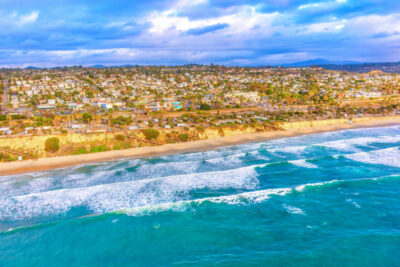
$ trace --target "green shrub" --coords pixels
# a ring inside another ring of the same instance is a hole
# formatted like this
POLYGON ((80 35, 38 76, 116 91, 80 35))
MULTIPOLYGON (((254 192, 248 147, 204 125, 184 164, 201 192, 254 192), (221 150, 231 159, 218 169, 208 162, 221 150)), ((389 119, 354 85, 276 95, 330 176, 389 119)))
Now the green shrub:
POLYGON ((54 153, 58 151, 60 147, 60 142, 58 138, 56 137, 51 137, 53 138, 48 138, 45 142, 45 151, 49 152, 54 153))
POLYGON ((125 136, 121 134, 120 134, 116 136, 115 135, 115 139, 118 141, 124 141, 125 140, 125 136))
POLYGON ((13 158, 10 154, 6 154, 5 158, 4 156, 4 161, 11 162, 9 161, 14 161, 18 158, 13 158))
POLYGON ((87 154, 88 152, 86 148, 84 147, 80 147, 78 148, 77 148, 73 154, 87 154))
POLYGON ((89 122, 93 120, 93 116, 91 114, 87 113, 83 113, 82 118, 83 122, 88 124, 89 122))
POLYGON ((198 125, 200 126, 196 126, 197 131, 200 133, 204 133, 205 131, 205 129, 203 125, 198 125))
POLYGON ((113 118, 111 121, 112 124, 115 125, 130 125, 133 121, 133 119, 131 117, 119 116, 117 118, 113 118))
POLYGON ((166 141, 166 143, 171 144, 176 143, 176 140, 172 138, 167 138, 166 141))
POLYGON ((178 137, 180 141, 185 142, 187 142, 189 138, 188 134, 180 134, 178 137))
POLYGON ((209 104, 203 103, 201 104, 200 105, 200 110, 211 110, 211 106, 209 104))
POLYGON ((102 145, 98 146, 91 146, 90 151, 92 153, 101 152, 108 151, 108 149, 105 145, 102 145))
POLYGON ((11 114, 11 119, 14 120, 26 119, 27 117, 24 115, 17 114, 13 114, 12 116, 11 114))
POLYGON ((160 132, 154 129, 144 129, 143 128, 142 133, 145 135, 146 139, 151 140, 151 139, 155 139, 159 136, 160 132))

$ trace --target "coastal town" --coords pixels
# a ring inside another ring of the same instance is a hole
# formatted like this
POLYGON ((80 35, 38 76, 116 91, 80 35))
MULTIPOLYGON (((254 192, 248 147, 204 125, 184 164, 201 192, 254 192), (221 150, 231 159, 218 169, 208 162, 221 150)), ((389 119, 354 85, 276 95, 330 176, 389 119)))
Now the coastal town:
POLYGON ((373 71, 366 73, 326 70, 319 67, 297 68, 263 67, 230 67, 214 65, 187 65, 177 66, 73 67, 46 69, 27 68, 23 69, 0 69, 0 88, 2 99, 0 122, 0 137, 4 139, 41 136, 111 134, 116 142, 93 145, 89 143, 63 149, 57 147, 46 149, 43 142, 43 149, 26 147, 22 150, 12 146, 0 144, 2 151, 1 160, 6 161, 55 155, 62 155, 93 152, 127 148, 138 146, 191 141, 198 139, 200 134, 207 129, 217 129, 223 137, 223 127, 250 128, 260 131, 278 129, 281 122, 333 119, 348 119, 372 116, 394 115, 398 113, 400 94, 400 75, 395 73, 385 73, 381 71, 373 71), (165 137, 160 139, 160 132, 165 133, 165 137))

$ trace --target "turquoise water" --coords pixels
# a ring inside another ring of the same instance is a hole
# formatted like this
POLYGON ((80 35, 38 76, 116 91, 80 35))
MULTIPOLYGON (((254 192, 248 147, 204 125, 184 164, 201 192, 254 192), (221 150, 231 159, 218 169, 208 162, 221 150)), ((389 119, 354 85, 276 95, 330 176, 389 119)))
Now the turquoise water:
POLYGON ((124 160, 2 178, 0 180, 0 266, 237 266, 400 266, 400 126, 362 129, 319 134, 229 147, 212 151, 181 154, 148 159, 124 160))

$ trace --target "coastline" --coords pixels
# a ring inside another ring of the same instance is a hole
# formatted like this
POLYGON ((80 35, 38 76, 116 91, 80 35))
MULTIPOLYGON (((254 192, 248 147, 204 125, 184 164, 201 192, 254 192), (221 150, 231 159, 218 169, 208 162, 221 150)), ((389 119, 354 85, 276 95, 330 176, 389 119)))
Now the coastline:
POLYGON ((189 152, 195 152, 211 150, 227 146, 266 141, 275 139, 327 132, 332 132, 341 130, 374 127, 381 127, 400 124, 400 116, 392 116, 388 117, 380 117, 362 118, 354 119, 351 125, 347 120, 329 120, 297 122, 289 122, 284 125, 285 130, 264 132, 250 134, 238 135, 180 143, 127 149, 77 155, 66 156, 47 158, 40 158, 36 160, 29 160, 5 163, 0 164, 0 176, 12 175, 56 169, 79 165, 123 159, 129 159, 150 157, 189 152))

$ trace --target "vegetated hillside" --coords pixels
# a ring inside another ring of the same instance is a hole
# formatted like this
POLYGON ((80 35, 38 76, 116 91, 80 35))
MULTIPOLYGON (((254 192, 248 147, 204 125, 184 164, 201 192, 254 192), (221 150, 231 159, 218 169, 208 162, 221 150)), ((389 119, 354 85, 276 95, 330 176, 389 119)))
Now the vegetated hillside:
MULTIPOLYGON (((158 134, 155 136, 147 135, 145 130, 132 131, 128 133, 124 132, 109 133, 69 134, 56 134, 20 137, 0 138, 0 148, 10 149, 10 150, 31 155, 35 158, 82 154, 108 151, 147 146, 176 143, 214 138, 220 137, 254 133, 256 132, 271 131, 279 129, 278 124, 270 124, 236 125, 211 127, 205 128, 201 127, 185 128, 173 130, 160 129, 152 130, 158 134), (50 149, 46 148, 46 143, 49 143, 49 139, 57 139, 57 149, 50 149)), ((0 157, 0 161, 10 161, 17 160, 17 156, 9 157, 0 157)))

